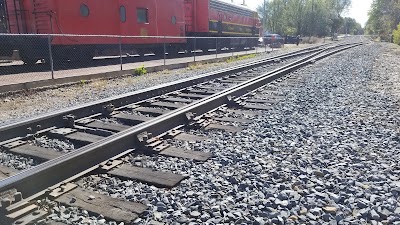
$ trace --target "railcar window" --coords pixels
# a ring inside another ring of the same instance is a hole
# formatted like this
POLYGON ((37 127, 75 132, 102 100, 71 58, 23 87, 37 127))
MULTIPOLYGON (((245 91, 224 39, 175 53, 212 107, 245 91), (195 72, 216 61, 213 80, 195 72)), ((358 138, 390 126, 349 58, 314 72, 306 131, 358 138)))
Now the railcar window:
POLYGON ((120 6, 120 18, 121 22, 126 22, 126 8, 124 6, 120 6))
POLYGON ((148 9, 138 8, 137 11, 137 22, 140 23, 148 23, 148 9))
POLYGON ((90 16, 89 15, 89 7, 85 4, 81 4, 80 8, 80 12, 81 16, 86 17, 90 16))
POLYGON ((177 21, 176 16, 172 16, 172 22, 171 20, 172 24, 176 24, 177 21))

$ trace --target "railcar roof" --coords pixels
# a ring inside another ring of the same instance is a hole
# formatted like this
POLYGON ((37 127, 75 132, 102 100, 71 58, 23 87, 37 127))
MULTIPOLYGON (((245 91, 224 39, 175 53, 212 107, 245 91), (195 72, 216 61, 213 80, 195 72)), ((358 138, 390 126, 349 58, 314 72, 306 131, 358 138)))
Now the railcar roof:
POLYGON ((251 9, 246 6, 236 4, 222 1, 220 0, 209 0, 212 1, 217 2, 223 4, 232 6, 243 9, 244 10, 246 10, 250 12, 257 12, 251 9))

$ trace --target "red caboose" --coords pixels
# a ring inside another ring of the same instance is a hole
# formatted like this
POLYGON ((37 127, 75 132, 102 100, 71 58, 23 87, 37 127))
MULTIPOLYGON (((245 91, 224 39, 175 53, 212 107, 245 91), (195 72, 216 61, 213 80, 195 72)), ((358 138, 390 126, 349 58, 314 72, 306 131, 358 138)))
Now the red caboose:
MULTIPOLYGON (((108 51, 112 49, 119 51, 117 46, 121 40, 124 51, 134 51, 141 53, 163 49, 164 40, 168 43, 168 47, 180 48, 186 42, 185 35, 185 20, 183 6, 183 0, 115 0, 109 1, 85 0, 0 0, 0 10, 4 16, 0 22, 3 26, 3 32, 11 33, 46 34, 67 34, 100 35, 147 36, 174 36, 183 38, 166 39, 148 38, 119 38, 97 37, 56 37, 52 40, 53 52, 56 59, 65 58, 71 59, 78 57, 92 58, 96 52, 108 51)), ((47 54, 42 50, 47 48, 47 39, 28 37, 18 39, 14 37, 4 41, 13 49, 20 49, 20 54, 25 62, 35 62, 47 54)))
MULTIPOLYGON (((214 37, 259 37, 260 21, 257 12, 251 10, 243 6, 236 5, 216 0, 185 0, 185 9, 186 31, 187 36, 214 37)), ((219 46, 228 47, 244 47, 255 46, 258 40, 254 38, 248 39, 221 39, 219 46)), ((205 48, 208 46, 215 46, 215 41, 208 39, 201 39, 197 41, 200 48, 205 48)))

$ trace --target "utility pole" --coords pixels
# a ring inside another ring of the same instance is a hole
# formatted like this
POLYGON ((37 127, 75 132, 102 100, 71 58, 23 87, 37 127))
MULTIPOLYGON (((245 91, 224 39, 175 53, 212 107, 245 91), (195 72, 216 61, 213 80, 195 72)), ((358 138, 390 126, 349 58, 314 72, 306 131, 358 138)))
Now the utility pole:
MULTIPOLYGON (((265 28, 266 30, 267 25, 266 24, 267 22, 266 13, 267 15, 266 10, 266 0, 264 0, 263 15, 263 21, 264 19, 263 24, 264 30, 265 28)), ((265 34, 265 30, 264 31, 265 34)))
POLYGON ((314 0, 312 0, 312 22, 311 35, 314 35, 314 27, 317 25, 313 23, 315 23, 314 8, 314 0))
POLYGON ((314 11, 314 0, 312 0, 312 14, 314 11))

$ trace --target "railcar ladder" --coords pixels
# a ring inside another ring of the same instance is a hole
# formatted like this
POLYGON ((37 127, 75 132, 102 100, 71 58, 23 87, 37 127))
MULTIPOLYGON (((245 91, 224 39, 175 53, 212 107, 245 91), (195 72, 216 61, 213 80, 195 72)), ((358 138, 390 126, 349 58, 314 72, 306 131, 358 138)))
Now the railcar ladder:
POLYGON ((49 9, 49 1, 45 0, 33 0, 33 10, 36 33, 41 34, 53 33, 51 25, 52 15, 49 9))
POLYGON ((6 4, 5 0, 0 0, 0 33, 8 33, 8 24, 7 17, 6 11, 7 13, 6 4))
POLYGON ((9 33, 27 33, 26 16, 26 12, 23 8, 21 2, 21 0, 5 0, 4 4, 6 17, 7 17, 8 29, 9 33))
POLYGON ((194 30, 194 25, 193 27, 195 20, 194 22, 193 7, 193 0, 185 0, 185 6, 184 4, 185 10, 185 30, 188 32, 193 32, 194 30))

